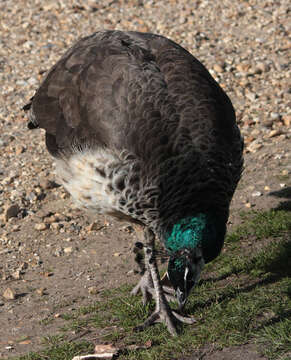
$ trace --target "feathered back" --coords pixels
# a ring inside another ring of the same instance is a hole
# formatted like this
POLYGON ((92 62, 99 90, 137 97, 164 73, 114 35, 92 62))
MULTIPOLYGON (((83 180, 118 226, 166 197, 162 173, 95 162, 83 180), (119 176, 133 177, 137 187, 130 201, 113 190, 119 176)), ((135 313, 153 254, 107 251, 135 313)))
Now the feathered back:
POLYGON ((32 100, 31 119, 33 125, 46 129, 46 141, 48 149, 52 155, 57 157, 68 156, 78 149, 87 148, 107 148, 118 153, 125 151, 137 161, 139 170, 136 170, 140 188, 155 187, 159 188, 159 194, 154 206, 159 208, 160 218, 166 219, 173 213, 185 216, 199 208, 200 213, 209 208, 220 210, 227 219, 229 204, 242 171, 242 151, 243 143, 236 124, 234 110, 229 99, 202 64, 187 51, 172 41, 161 36, 136 32, 100 31, 81 40, 64 54, 60 61, 53 67, 32 100))

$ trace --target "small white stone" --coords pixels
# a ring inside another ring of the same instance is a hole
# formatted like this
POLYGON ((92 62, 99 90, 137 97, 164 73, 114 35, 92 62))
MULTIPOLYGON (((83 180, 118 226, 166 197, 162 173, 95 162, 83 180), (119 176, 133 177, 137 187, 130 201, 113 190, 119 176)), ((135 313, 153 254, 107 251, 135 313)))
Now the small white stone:
POLYGON ((263 194, 259 191, 256 191, 252 193, 252 197, 258 197, 262 195, 263 194))
POLYGON ((35 224, 34 228, 39 231, 42 231, 46 230, 48 226, 46 225, 48 224, 42 223, 38 223, 40 224, 35 224))
POLYGON ((67 253, 72 253, 73 249, 72 247, 65 247, 64 249, 64 253, 69 254, 67 253))

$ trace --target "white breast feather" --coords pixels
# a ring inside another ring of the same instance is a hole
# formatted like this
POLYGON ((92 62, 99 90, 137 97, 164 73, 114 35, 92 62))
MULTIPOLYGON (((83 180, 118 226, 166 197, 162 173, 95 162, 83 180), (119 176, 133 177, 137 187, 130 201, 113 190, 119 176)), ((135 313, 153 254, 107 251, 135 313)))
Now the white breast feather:
POLYGON ((82 152, 77 152, 68 159, 60 159, 56 160, 56 171, 62 184, 71 195, 78 206, 95 212, 104 213, 110 212, 113 210, 118 210, 118 196, 112 191, 110 191, 110 186, 112 182, 112 171, 121 161, 118 156, 111 151, 107 150, 99 149, 95 151, 90 150, 82 152))

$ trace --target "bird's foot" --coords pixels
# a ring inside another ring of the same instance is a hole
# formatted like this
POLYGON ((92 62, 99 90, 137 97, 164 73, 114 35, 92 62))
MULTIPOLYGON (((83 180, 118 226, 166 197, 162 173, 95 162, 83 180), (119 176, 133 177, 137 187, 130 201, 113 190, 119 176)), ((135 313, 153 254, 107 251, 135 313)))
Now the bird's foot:
MULTIPOLYGON (((135 296, 136 295, 140 292, 141 292, 143 305, 146 305, 154 296, 155 298, 155 291, 153 283, 151 276, 148 271, 146 271, 138 283, 132 290, 130 294, 135 296)), ((164 295, 169 302, 171 301, 176 302, 177 300, 175 296, 175 292, 174 289, 168 286, 163 286, 164 295)))
POLYGON ((166 326, 169 332, 172 336, 176 336, 178 333, 178 325, 184 323, 188 324, 192 324, 196 322, 197 321, 193 318, 189 317, 185 317, 172 310, 171 309, 166 303, 164 307, 163 305, 160 309, 156 309, 153 314, 152 314, 146 319, 144 323, 138 326, 133 330, 138 331, 142 331, 149 326, 150 326, 156 323, 164 323, 166 326))
POLYGON ((173 297, 174 289, 166 286, 164 289, 160 278, 154 253, 154 234, 151 229, 147 228, 145 232, 145 238, 147 245, 141 244, 140 248, 143 248, 144 252, 145 268, 145 273, 136 287, 132 290, 131 294, 136 295, 140 290, 143 295, 143 302, 144 304, 148 302, 149 298, 154 297, 156 304, 155 312, 141 325, 135 328, 135 330, 140 331, 153 324, 160 322, 165 323, 166 326, 171 335, 178 335, 177 326, 180 323, 194 324, 195 320, 191 318, 184 317, 171 309, 166 298, 167 295, 173 297))
POLYGON ((138 283, 132 290, 130 294, 133 295, 137 295, 140 291, 142 294, 142 299, 143 305, 146 305, 152 298, 155 294, 155 292, 152 280, 150 275, 148 271, 146 271, 138 283))

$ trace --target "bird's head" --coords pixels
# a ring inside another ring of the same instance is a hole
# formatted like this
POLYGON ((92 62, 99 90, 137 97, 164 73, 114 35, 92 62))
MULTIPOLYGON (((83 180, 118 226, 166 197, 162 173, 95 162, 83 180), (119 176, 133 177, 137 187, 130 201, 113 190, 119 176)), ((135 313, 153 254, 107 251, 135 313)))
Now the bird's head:
POLYGON ((219 253, 223 243, 225 232, 225 223, 220 223, 212 216, 208 216, 204 214, 199 214, 194 217, 185 218, 181 220, 172 227, 171 231, 166 234, 165 245, 170 255, 168 266, 168 276, 171 283, 176 292, 177 300, 180 308, 183 308, 192 289, 199 279, 204 264, 216 257, 219 253))
POLYGON ((195 284, 199 280, 200 274, 205 264, 202 252, 201 246, 198 246, 194 249, 190 250, 186 248, 179 251, 171 256, 169 260, 168 267, 168 276, 170 281, 176 292, 176 296, 179 306, 179 308, 183 308, 186 302, 187 298, 195 284))

